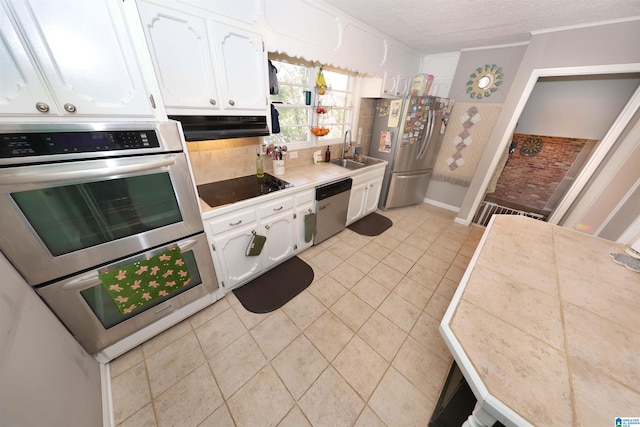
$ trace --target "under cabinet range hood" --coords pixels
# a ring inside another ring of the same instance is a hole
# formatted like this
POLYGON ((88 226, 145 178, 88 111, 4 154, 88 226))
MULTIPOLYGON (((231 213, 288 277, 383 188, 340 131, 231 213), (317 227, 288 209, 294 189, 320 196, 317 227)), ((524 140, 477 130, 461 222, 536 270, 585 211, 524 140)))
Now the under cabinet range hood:
POLYGON ((169 119, 176 120, 182 124, 184 136, 186 141, 191 141, 212 140, 233 138, 248 137, 267 136, 270 134, 266 116, 183 116, 169 115, 169 119))

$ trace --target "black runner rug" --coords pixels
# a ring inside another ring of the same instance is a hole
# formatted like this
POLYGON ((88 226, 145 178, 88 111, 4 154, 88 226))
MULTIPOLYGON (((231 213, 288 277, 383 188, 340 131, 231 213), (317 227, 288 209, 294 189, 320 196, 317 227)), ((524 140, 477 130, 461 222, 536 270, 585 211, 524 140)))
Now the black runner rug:
POLYGON ((234 294, 245 308, 249 311, 255 313, 267 313, 275 310, 281 307, 309 286, 313 280, 314 273, 312 268, 298 257, 293 257, 253 280, 242 286, 233 290, 234 294))
POLYGON ((393 222, 388 218, 375 212, 373 212, 348 226, 349 229, 359 234, 367 236, 377 236, 381 234, 393 225, 393 222))

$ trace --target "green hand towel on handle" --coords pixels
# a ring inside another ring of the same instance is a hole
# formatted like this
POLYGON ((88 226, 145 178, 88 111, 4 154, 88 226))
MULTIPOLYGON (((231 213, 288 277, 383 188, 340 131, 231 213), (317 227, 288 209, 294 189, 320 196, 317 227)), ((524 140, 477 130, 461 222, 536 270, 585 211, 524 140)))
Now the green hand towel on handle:
POLYGON ((316 215, 317 214, 313 213, 306 214, 304 219, 305 231, 305 242, 310 242, 313 238, 313 237, 316 232, 316 215))
POLYGON ((253 230, 252 236, 246 250, 245 256, 259 256, 266 242, 266 236, 259 235, 253 230))

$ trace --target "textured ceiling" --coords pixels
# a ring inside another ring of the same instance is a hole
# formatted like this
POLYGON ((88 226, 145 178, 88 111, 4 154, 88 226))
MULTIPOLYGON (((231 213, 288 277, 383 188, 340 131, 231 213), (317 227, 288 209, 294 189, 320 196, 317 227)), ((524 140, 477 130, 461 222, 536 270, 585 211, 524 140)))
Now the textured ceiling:
POLYGON ((452 52, 460 49, 525 42, 529 40, 531 31, 583 24, 623 18, 640 17, 640 0, 322 0, 328 4, 425 54, 452 52))

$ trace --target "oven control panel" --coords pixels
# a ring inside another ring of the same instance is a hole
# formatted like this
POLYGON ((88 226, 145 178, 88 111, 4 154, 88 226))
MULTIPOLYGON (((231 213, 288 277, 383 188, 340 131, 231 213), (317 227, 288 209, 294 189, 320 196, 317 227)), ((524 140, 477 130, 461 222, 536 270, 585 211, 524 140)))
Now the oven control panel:
POLYGON ((136 130, 134 131, 92 131, 70 132, 40 133, 22 133, 0 134, 0 158, 14 158, 32 156, 39 156, 63 154, 102 152, 137 149, 145 149, 161 147, 155 130, 136 130))

